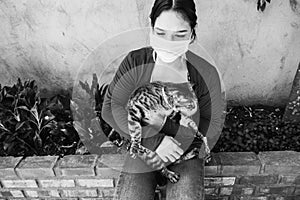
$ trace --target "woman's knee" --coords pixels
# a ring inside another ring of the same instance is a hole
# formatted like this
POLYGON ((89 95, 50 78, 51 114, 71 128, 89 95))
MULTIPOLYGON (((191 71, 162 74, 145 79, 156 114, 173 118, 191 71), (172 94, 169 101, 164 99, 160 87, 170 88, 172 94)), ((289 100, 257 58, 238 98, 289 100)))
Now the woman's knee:
POLYGON ((190 159, 192 160, 185 161, 177 165, 171 166, 170 169, 174 170, 180 174, 180 179, 177 183, 173 184, 169 183, 167 185, 167 199, 174 199, 195 200, 199 200, 204 199, 204 163, 202 159, 190 159))
POLYGON ((128 173, 122 172, 118 181, 115 193, 115 200, 141 200, 139 199, 152 200, 154 197, 155 191, 157 183, 156 184, 155 176, 153 172, 141 173, 128 173))

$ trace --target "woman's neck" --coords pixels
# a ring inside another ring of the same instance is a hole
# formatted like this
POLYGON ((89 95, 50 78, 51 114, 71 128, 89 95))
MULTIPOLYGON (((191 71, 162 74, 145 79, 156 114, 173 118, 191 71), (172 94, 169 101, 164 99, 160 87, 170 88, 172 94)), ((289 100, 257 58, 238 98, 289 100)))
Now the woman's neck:
POLYGON ((155 66, 152 72, 150 81, 156 81, 173 82, 175 83, 188 82, 188 72, 187 67, 186 60, 181 57, 178 57, 174 62, 170 63, 166 63, 162 61, 158 58, 155 61, 155 66))
POLYGON ((169 67, 170 67, 179 71, 180 71, 188 69, 186 67, 186 60, 181 56, 179 57, 175 60, 172 62, 169 63, 163 62, 159 57, 155 58, 157 59, 156 62, 158 65, 163 65, 169 67))

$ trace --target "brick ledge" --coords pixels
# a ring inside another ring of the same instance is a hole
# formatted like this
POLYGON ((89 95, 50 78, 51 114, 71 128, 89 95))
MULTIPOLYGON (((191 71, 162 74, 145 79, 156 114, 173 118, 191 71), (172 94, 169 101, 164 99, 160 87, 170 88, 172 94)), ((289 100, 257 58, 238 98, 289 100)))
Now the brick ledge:
MULTIPOLYGON (((76 199, 80 198, 97 199, 112 199, 125 156, 118 154, 104 154, 99 156, 93 154, 91 155, 71 155, 60 158, 58 156, 28 157, 24 158, 20 157, 0 157, 0 199, 30 199, 35 198, 58 199, 76 199), (109 163, 110 167, 106 166, 105 163, 109 163)), ((214 153, 212 161, 205 166, 205 191, 207 199, 212 199, 225 200, 229 199, 284 200, 300 199, 300 152, 286 151, 273 151, 271 152, 262 152, 257 155, 251 152, 228 152, 214 153)))

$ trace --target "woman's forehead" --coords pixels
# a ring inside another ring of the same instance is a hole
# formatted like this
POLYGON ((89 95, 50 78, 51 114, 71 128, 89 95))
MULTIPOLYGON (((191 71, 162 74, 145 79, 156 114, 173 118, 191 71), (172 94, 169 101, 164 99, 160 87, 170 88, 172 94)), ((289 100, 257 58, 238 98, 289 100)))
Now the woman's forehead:
POLYGON ((184 20, 180 14, 173 11, 164 11, 158 16, 155 22, 154 28, 158 30, 171 31, 177 32, 182 31, 180 32, 188 31, 190 30, 190 26, 188 22, 184 20))

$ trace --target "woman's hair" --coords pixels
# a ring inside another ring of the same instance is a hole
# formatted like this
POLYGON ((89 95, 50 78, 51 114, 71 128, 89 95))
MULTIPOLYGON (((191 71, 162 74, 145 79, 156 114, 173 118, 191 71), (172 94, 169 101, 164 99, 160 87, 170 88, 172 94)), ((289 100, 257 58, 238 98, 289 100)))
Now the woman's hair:
POLYGON ((154 27, 156 19, 163 11, 167 11, 171 10, 176 12, 180 14, 183 18, 185 20, 190 24, 192 31, 192 41, 195 40, 196 36, 195 27, 197 24, 197 18, 195 5, 194 0, 155 0, 155 1, 150 14, 151 24, 152 28, 154 27))

